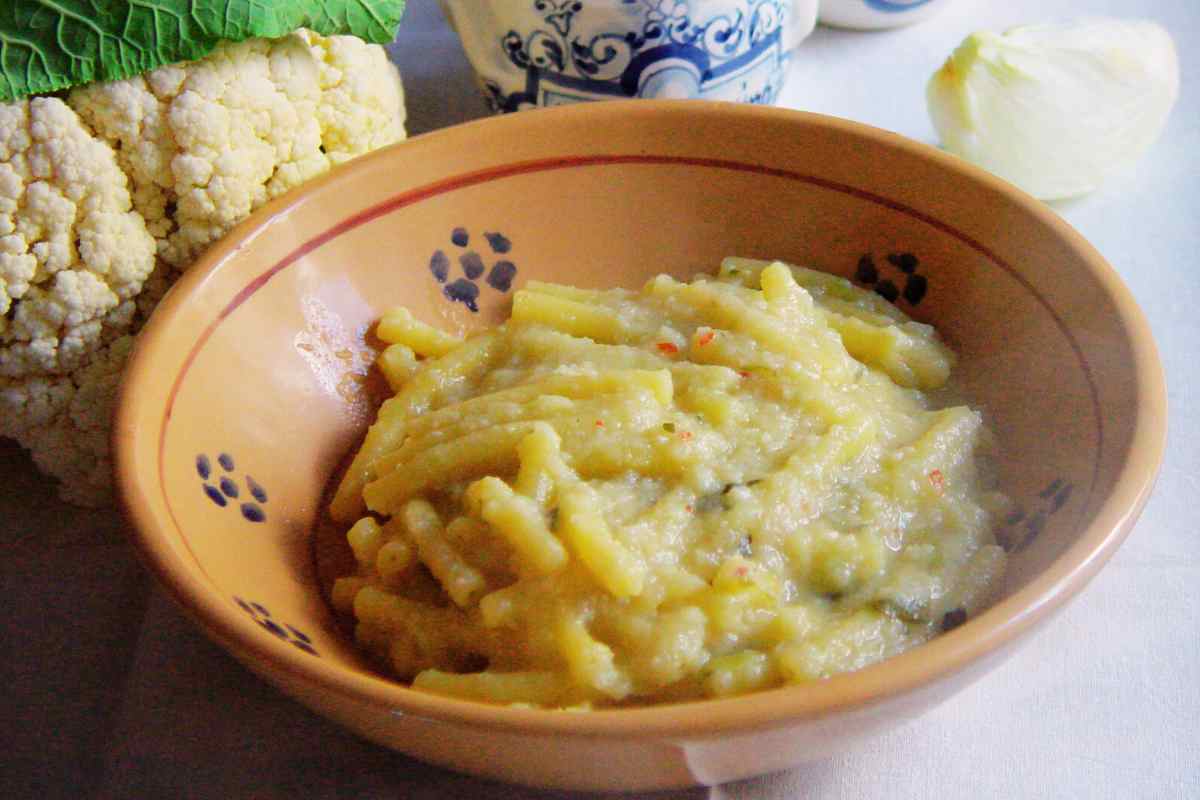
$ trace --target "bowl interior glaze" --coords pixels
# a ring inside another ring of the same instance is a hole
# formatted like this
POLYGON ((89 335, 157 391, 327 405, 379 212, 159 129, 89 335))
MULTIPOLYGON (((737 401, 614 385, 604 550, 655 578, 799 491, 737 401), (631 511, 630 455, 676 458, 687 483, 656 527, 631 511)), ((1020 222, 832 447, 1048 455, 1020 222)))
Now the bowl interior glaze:
POLYGON ((1166 405, 1161 372, 1145 322, 1111 268, 1048 208, 950 157, 893 135, 831 118, 745 106, 640 101, 541 111, 484 121, 429 135, 355 161, 261 211, 220 244, 169 294, 139 342, 124 389, 115 437, 121 493, 146 561, 205 630, 250 665, 315 707, 348 722, 373 707, 457 725, 568 736, 682 736, 769 728, 936 684, 1024 633, 1084 585, 1118 545, 1144 502, 1161 457, 1166 405), (493 707, 419 694, 370 672, 332 616, 319 591, 311 544, 323 490, 339 463, 361 436, 373 410, 371 323, 388 307, 403 303, 421 319, 459 333, 504 319, 513 291, 532 278, 592 287, 637 286, 659 271, 686 278, 732 254, 783 259, 837 273, 897 296, 904 311, 936 325, 959 356, 957 385, 986 414, 1000 444, 1002 482, 1021 507, 1001 531, 1013 558, 1002 599, 959 629, 890 662, 822 683, 707 704, 703 716, 687 705, 573 716, 493 707))

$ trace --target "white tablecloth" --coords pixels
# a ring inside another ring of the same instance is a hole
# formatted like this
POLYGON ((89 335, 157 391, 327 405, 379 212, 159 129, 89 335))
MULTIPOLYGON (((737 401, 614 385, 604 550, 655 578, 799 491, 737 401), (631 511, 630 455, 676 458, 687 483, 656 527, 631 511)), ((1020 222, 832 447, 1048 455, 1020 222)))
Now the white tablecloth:
MULTIPOLYGON (((939 17, 909 30, 868 34, 820 29, 798 53, 782 104, 848 117, 932 142, 923 96, 925 78, 970 30, 1080 14, 1137 14, 1161 20, 1174 32, 1183 60, 1184 92, 1165 136, 1137 169, 1060 211, 1119 269, 1150 317, 1166 368, 1171 402, 1171 439, 1159 486, 1132 538, 1084 594, 1012 660, 944 706, 913 724, 839 758, 740 784, 664 795, 685 798, 1196 798, 1200 796, 1200 518, 1200 414, 1193 401, 1200 393, 1200 90, 1200 0, 959 0, 939 17)), ((66 509, 34 478, 22 453, 0 446, 0 579, 4 600, 0 676, 0 797, 223 798, 565 798, 448 774, 361 741, 276 693, 203 638, 148 581, 122 537, 116 516, 66 509)), ((413 134, 484 115, 465 58, 433 0, 413 0, 393 52, 405 75, 413 134)))

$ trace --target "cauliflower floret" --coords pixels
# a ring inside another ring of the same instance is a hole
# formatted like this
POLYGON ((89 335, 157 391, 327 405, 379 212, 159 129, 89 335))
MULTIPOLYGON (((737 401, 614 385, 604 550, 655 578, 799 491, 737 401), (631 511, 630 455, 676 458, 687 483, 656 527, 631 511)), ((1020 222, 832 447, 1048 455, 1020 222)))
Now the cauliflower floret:
POLYGON ((118 386, 134 340, 132 336, 121 336, 94 353, 87 365, 68 376, 30 378, 20 383, 0 384, 0 411, 6 428, 19 430, 19 434, 10 434, 31 452, 35 463, 42 472, 60 479, 60 493, 65 501, 94 507, 111 501, 111 461, 109 449, 109 433, 118 386))
POLYGON ((203 250, 263 203, 327 170, 332 165, 403 138, 404 104, 398 74, 381 47, 350 37, 324 37, 301 31, 277 40, 254 39, 221 46, 201 62, 163 67, 131 80, 87 86, 72 91, 69 102, 100 137, 116 146, 120 163, 132 180, 134 204, 158 241, 159 257, 176 269, 186 268, 203 250))
POLYGON ((381 47, 369 45, 353 37, 323 37, 308 31, 297 34, 303 37, 320 66, 321 96, 317 111, 322 134, 322 147, 332 164, 338 164, 369 151, 391 144, 404 138, 405 109, 400 75, 389 64, 386 53, 381 47))
MULTIPOLYGON (((122 328, 122 319, 108 317, 126 300, 136 296, 153 268, 155 244, 139 214, 133 211, 127 181, 109 145, 97 140, 65 103, 55 98, 36 98, 0 106, 0 271, 0 376, 61 375, 83 364, 88 356, 104 344, 106 331, 122 328)), ((0 422, 0 435, 11 427, 0 422)))
POLYGON ((117 387, 137 332, 175 279, 211 244, 262 204, 347 159, 404 138, 404 102, 399 77, 382 48, 351 37, 323 37, 300 31, 277 40, 254 39, 221 46, 201 61, 167 66, 134 78, 72 89, 66 101, 46 97, 0 105, 0 432, 30 450, 40 470, 61 480, 63 498, 87 506, 111 501, 109 431, 117 387))

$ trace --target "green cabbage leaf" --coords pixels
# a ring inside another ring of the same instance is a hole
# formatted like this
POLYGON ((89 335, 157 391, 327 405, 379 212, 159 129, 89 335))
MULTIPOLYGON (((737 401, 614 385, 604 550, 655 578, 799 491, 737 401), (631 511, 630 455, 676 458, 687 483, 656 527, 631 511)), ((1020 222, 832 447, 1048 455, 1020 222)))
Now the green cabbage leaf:
POLYGON ((324 35, 350 34, 372 43, 391 43, 404 8, 404 0, 0 0, 0 101, 7 102, 29 95, 51 93, 86 83, 127 78, 170 63, 200 59, 210 53, 221 40, 238 41, 253 37, 278 38, 304 26, 324 35))

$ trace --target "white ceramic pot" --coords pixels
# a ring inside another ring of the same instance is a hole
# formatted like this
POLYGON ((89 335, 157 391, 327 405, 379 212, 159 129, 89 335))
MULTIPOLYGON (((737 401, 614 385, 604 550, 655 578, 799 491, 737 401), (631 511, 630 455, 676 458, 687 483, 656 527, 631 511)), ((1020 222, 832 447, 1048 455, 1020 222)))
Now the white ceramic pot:
POLYGON ((840 27, 860 29, 880 29, 904 26, 929 18, 947 5, 951 0, 820 0, 820 20, 823 24, 840 27))
POLYGON ((490 105, 498 112, 592 100, 627 98, 697 98, 773 104, 786 78, 790 52, 811 33, 816 23, 818 0, 441 0, 444 11, 459 35, 490 105))

